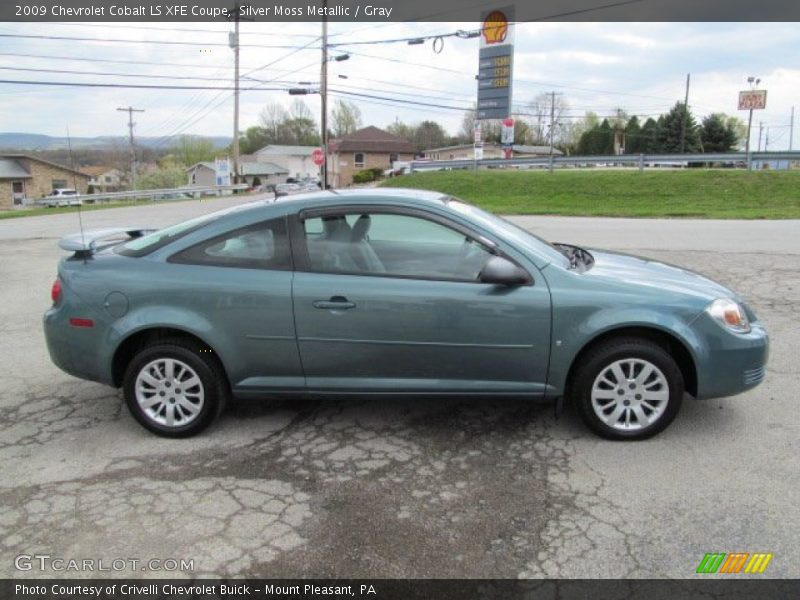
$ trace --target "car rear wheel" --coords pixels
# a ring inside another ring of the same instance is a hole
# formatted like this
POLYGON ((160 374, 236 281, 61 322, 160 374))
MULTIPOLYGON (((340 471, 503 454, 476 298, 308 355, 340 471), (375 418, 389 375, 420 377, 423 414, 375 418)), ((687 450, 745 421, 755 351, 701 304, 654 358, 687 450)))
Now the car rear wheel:
POLYGON ((194 435, 206 428, 222 410, 227 393, 227 387, 222 369, 215 357, 204 348, 187 340, 174 339, 156 342, 141 349, 128 366, 123 381, 124 396, 129 409, 138 422, 152 432, 167 437, 186 437, 194 435))
POLYGON ((680 369, 674 359, 664 348, 649 340, 638 338, 617 338, 603 343, 583 357, 571 385, 571 398, 584 422, 600 436, 611 439, 643 439, 653 436, 668 426, 678 413, 684 392, 684 380, 680 369))

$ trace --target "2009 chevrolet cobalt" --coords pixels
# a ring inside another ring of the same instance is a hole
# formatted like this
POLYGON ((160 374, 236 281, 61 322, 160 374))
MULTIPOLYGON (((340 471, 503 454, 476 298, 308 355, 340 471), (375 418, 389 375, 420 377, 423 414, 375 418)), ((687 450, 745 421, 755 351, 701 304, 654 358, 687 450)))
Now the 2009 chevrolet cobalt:
POLYGON ((209 426, 229 397, 280 395, 380 395, 519 396, 537 400, 570 399, 589 428, 607 438, 641 439, 661 431, 676 417, 685 391, 697 398, 728 396, 754 387, 764 378, 769 336, 738 294, 698 274, 642 258, 562 244, 550 244, 504 220, 451 197, 429 192, 381 189, 298 195, 276 202, 249 203, 157 231, 129 228, 83 232, 60 240, 61 248, 75 253, 61 261, 52 291, 53 306, 44 314, 44 328, 52 361, 69 374, 123 388, 131 413, 145 428, 165 436, 190 436, 209 426))

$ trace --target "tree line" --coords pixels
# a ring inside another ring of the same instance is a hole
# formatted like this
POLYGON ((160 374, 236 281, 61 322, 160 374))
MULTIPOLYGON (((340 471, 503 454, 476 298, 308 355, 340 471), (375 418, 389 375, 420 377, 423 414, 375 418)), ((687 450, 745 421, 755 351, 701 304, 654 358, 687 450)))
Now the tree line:
POLYGON ((668 113, 660 115, 657 119, 650 117, 642 124, 637 116, 628 117, 622 113, 612 122, 607 117, 600 121, 595 117, 593 122, 581 135, 574 150, 577 155, 610 155, 618 153, 635 154, 642 153, 653 154, 727 152, 738 150, 746 134, 746 128, 740 119, 720 113, 707 115, 699 124, 684 103, 677 102, 668 113))

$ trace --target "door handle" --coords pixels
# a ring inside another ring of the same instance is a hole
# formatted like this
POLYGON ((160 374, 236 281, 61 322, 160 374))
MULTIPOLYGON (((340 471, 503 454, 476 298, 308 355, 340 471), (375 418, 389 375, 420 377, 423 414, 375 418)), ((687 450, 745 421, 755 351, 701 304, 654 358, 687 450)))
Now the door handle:
POLYGON ((319 300, 313 302, 313 306, 318 309, 339 310, 345 310, 355 308, 356 304, 347 300, 344 296, 334 296, 327 300, 319 300))

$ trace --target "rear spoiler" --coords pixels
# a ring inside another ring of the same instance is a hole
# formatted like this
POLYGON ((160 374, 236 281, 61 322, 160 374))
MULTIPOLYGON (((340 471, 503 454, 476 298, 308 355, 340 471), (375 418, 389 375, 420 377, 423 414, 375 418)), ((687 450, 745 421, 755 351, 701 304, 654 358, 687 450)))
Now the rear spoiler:
POLYGON ((58 244, 61 249, 74 252, 80 256, 92 255, 97 249, 101 241, 106 241, 110 243, 107 245, 130 239, 141 237, 156 230, 151 228, 131 227, 114 228, 96 229, 77 233, 66 236, 60 239, 58 244))

